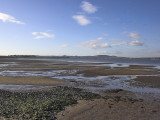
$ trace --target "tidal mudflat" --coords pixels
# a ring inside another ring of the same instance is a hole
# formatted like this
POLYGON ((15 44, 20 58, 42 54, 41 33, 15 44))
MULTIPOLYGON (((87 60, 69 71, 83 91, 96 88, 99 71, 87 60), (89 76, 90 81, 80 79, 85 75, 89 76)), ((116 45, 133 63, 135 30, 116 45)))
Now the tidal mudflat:
POLYGON ((157 66, 151 65, 137 65, 117 63, 111 63, 85 62, 67 61, 23 59, 0 59, 0 78, 1 100, 0 98, 1 106, 1 115, 0 113, 1 118, 12 119, 56 119, 56 118, 64 120, 71 119, 81 120, 82 118, 88 120, 98 119, 102 120, 111 119, 125 120, 132 119, 137 119, 137 117, 147 120, 151 119, 158 120, 158 116, 160 115, 160 87, 159 83, 160 77, 160 71, 157 66), (75 105, 68 106, 72 104, 75 105), (95 115, 92 117, 93 113, 95 115))

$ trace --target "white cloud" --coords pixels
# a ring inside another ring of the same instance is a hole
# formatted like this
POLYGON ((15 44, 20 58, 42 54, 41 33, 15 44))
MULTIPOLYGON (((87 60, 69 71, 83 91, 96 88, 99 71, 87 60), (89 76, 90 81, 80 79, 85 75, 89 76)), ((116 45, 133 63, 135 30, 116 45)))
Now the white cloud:
POLYGON ((55 35, 53 34, 51 34, 43 32, 32 32, 32 36, 33 35, 36 37, 34 39, 49 38, 54 38, 55 35))
POLYGON ((128 34, 128 37, 132 40, 128 41, 127 41, 119 39, 110 39, 108 40, 112 42, 112 44, 107 44, 109 43, 104 42, 104 38, 100 37, 96 38, 98 39, 87 41, 88 42, 83 42, 81 45, 86 48, 93 49, 102 49, 103 51, 103 48, 107 48, 121 46, 141 46, 145 44, 139 40, 141 39, 141 38, 139 33, 131 32, 128 34))
MULTIPOLYGON (((90 24, 91 22, 86 16, 85 17, 81 11, 80 13, 79 13, 76 15, 72 16, 72 18, 76 20, 80 25, 84 26, 90 24)), ((88 13, 93 13, 97 11, 97 7, 88 2, 84 1, 83 1, 81 6, 82 10, 88 13)), ((98 19, 96 18, 98 17, 94 18, 94 19, 98 19)))
POLYGON ((92 40, 85 42, 84 41, 81 45, 87 48, 92 49, 98 49, 112 47, 107 43, 103 43, 99 41, 104 40, 101 38, 97 38, 96 40, 92 40))
POLYGON ((81 7, 85 12, 90 13, 95 13, 97 11, 97 7, 88 2, 84 1, 83 0, 81 7))
POLYGON ((98 38, 96 39, 98 40, 103 40, 105 38, 100 37, 98 38))
POLYGON ((130 32, 129 35, 129 39, 130 37, 132 41, 128 42, 128 44, 126 45, 133 46, 141 46, 145 43, 140 42, 140 40, 141 38, 139 33, 135 32, 130 32))
POLYGON ((103 43, 100 45, 101 47, 102 48, 112 47, 107 43, 103 43))
POLYGON ((1 13, 0 14, 0 20, 2 20, 4 22, 10 22, 20 24, 25 24, 22 22, 17 20, 12 16, 7 14, 1 13))
POLYGON ((129 34, 129 38, 130 38, 135 41, 139 41, 140 39, 140 34, 136 32, 130 32, 129 34))
POLYGON ((127 43, 129 44, 127 45, 132 46, 141 46, 145 43, 143 43, 139 41, 132 41, 127 43))
POLYGON ((125 41, 122 41, 115 43, 111 45, 113 47, 118 46, 125 45, 129 44, 125 41))
POLYGON ((133 40, 129 42, 123 41, 118 42, 111 45, 113 47, 124 45, 129 46, 141 46, 145 43, 139 41, 135 41, 133 40))
POLYGON ((76 20, 79 24, 83 26, 87 25, 91 23, 91 21, 87 19, 84 15, 75 15, 71 17, 76 20))
POLYGON ((63 48, 66 48, 70 45, 66 44, 64 44, 59 47, 63 48))
POLYGON ((124 33, 129 35, 127 36, 132 40, 128 42, 127 42, 123 40, 119 39, 110 39, 110 41, 114 41, 117 42, 111 45, 112 47, 124 45, 129 46, 141 46, 145 43, 141 42, 140 41, 141 37, 139 33, 137 32, 126 32, 124 33))
POLYGON ((32 32, 32 35, 38 35, 38 32, 32 32))
POLYGON ((110 46, 113 46, 111 47, 124 45, 129 46, 141 46, 145 43, 141 42, 140 41, 141 37, 139 33, 137 32, 124 32, 124 34, 128 34, 128 36, 131 40, 132 41, 128 42, 118 39, 109 39, 112 41, 118 41, 110 46))
POLYGON ((43 32, 41 32, 39 33, 46 37, 51 38, 52 38, 56 35, 43 32))

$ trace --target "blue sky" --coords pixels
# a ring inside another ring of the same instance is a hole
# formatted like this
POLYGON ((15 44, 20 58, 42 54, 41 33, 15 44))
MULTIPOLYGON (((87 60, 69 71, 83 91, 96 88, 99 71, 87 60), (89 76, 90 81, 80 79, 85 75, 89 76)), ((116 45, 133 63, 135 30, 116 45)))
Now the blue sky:
POLYGON ((160 0, 85 0, 17 0, 0 0, 0 55, 69 55, 96 55, 100 54, 107 55, 112 55, 128 57, 160 57, 160 6, 160 0))

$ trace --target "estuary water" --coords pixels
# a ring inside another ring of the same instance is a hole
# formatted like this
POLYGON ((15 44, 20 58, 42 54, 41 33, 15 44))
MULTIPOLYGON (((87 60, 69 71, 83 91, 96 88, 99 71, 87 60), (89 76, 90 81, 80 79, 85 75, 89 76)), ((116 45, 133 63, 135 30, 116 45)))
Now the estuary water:
POLYGON ((123 59, 116 58, 112 59, 114 58, 104 59, 93 59, 89 58, 91 59, 83 58, 25 58, 21 59, 21 60, 25 59, 23 60, 30 60, 28 59, 34 60, 38 60, 53 61, 60 61, 75 62, 79 62, 94 63, 110 63, 121 64, 136 65, 147 65, 156 66, 160 66, 160 59, 146 59, 148 58, 144 59, 127 59, 123 58, 123 59))

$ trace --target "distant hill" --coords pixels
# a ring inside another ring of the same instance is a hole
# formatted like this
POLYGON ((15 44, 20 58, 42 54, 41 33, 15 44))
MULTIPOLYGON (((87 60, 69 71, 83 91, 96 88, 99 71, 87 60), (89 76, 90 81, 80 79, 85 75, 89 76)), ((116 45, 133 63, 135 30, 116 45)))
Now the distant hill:
POLYGON ((139 58, 135 58, 121 57, 106 55, 102 55, 88 56, 69 56, 65 55, 61 56, 46 56, 32 55, 10 55, 8 56, 0 56, 0 58, 67 58, 74 59, 78 58, 83 59, 160 59, 160 57, 151 57, 139 58))

